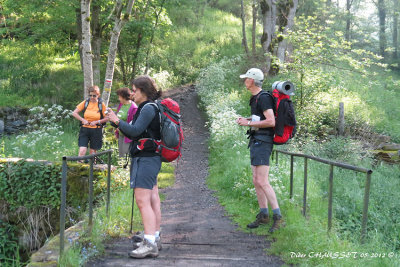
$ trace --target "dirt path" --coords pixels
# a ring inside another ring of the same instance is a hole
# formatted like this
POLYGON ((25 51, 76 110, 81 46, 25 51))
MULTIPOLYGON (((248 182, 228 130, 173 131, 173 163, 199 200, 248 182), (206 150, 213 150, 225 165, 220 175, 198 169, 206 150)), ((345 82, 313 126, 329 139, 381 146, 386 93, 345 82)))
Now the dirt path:
POLYGON ((193 87, 183 87, 168 94, 179 102, 183 116, 185 140, 182 152, 183 156, 176 169, 176 182, 173 187, 162 190, 167 199, 162 203, 162 234, 163 248, 158 258, 138 260, 129 258, 128 253, 132 246, 129 239, 115 240, 106 245, 106 252, 103 257, 88 264, 88 266, 280 266, 284 263, 277 257, 267 256, 264 250, 269 244, 264 237, 239 232, 228 217, 224 215, 224 210, 218 203, 211 190, 206 186, 205 181, 208 174, 208 154, 207 143, 208 133, 204 126, 205 122, 197 107, 197 95, 193 87))

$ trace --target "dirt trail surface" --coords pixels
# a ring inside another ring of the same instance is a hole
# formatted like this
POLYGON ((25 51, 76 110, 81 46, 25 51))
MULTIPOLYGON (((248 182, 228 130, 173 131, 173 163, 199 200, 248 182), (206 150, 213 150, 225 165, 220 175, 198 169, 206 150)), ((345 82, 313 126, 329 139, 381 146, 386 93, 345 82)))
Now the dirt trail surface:
POLYGON ((132 248, 131 240, 125 239, 113 240, 106 245, 106 252, 102 257, 91 262, 86 266, 280 266, 284 264, 278 257, 268 256, 264 249, 270 245, 263 237, 239 232, 236 227, 224 213, 224 209, 220 206, 212 191, 208 189, 205 181, 208 174, 208 150, 207 146, 208 132, 204 126, 205 121, 197 107, 197 95, 193 86, 187 86, 168 93, 168 95, 174 99, 180 104, 184 129, 185 140, 182 152, 183 156, 176 169, 176 182, 172 187, 160 191, 166 195, 166 199, 162 204, 162 238, 163 248, 156 259, 135 259, 129 258, 128 253, 132 248))

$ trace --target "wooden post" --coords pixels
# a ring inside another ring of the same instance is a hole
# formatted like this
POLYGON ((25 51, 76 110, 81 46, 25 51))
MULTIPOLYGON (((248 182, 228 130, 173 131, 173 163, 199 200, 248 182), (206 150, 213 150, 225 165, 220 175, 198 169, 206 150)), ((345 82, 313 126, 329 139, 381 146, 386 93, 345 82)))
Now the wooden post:
POLYGON ((339 117, 338 134, 339 136, 343 136, 344 134, 344 127, 345 123, 344 118, 344 104, 345 103, 341 102, 339 104, 339 117))

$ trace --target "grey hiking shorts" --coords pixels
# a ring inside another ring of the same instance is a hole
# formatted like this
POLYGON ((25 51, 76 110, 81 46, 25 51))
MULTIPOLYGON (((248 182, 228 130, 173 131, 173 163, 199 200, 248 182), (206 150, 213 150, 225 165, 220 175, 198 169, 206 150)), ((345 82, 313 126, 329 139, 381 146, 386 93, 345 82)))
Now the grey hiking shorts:
POLYGON ((154 186, 157 185, 157 177, 159 172, 161 168, 161 156, 154 156, 152 157, 136 157, 132 158, 130 176, 130 188, 136 188, 153 189, 154 186))
POLYGON ((266 142, 252 138, 249 143, 250 153, 251 165, 254 166, 264 165, 269 166, 270 154, 271 156, 273 146, 272 139, 271 142, 266 142))

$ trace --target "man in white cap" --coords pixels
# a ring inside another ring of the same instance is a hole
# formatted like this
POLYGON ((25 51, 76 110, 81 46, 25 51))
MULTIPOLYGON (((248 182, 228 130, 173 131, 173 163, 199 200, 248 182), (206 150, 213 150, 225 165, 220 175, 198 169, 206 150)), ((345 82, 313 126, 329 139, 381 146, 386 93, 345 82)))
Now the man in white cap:
POLYGON ((272 152, 275 121, 273 102, 272 96, 268 93, 262 90, 262 86, 264 75, 260 69, 252 68, 239 77, 244 79, 245 88, 253 95, 250 100, 251 112, 251 118, 247 118, 239 117, 236 121, 239 125, 252 128, 247 132, 250 136, 249 146, 250 150, 251 165, 253 174, 253 180, 260 209, 255 221, 247 225, 248 228, 256 228, 260 225, 269 223, 268 202, 273 210, 273 224, 269 230, 271 233, 279 229, 283 222, 275 192, 268 180, 269 170, 269 159, 272 152))

